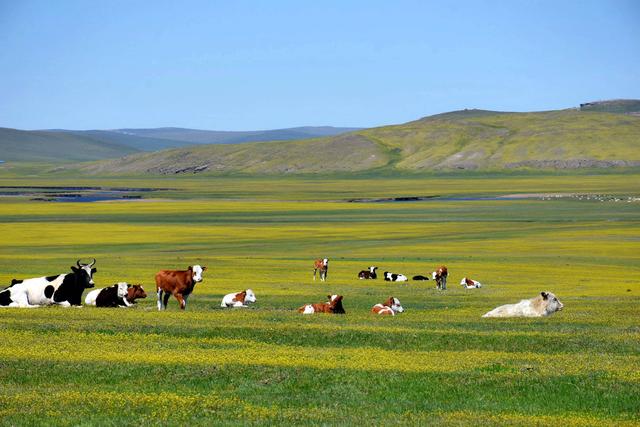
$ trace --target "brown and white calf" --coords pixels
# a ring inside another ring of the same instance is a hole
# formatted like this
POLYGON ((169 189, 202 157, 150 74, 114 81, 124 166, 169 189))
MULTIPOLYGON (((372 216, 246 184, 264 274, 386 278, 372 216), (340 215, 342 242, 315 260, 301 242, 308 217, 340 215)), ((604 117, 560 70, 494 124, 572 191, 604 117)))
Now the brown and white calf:
POLYGON ((208 268, 197 265, 193 266, 189 266, 187 270, 162 270, 157 273, 155 277, 157 293, 157 302, 158 310, 166 309, 169 298, 172 294, 177 299, 180 305, 180 309, 185 310, 188 298, 191 294, 194 288, 195 284, 202 281, 202 274, 208 268))
POLYGON ((437 289, 442 290, 446 290, 448 271, 446 266, 442 265, 435 270, 432 274, 432 278, 436 281, 436 285, 437 289))
POLYGON ((367 270, 363 270, 358 273, 358 278, 361 279, 377 279, 377 275, 376 271, 378 267, 376 266, 370 266, 367 270))
POLYGON ((141 284, 137 284, 135 285, 130 285, 128 288, 126 299, 130 304, 136 304, 135 300, 138 299, 142 299, 147 298, 147 295, 141 284))
POLYGON ((470 289, 479 288, 483 287, 481 283, 475 280, 466 277, 461 280, 460 285, 461 285, 466 289, 470 289))
POLYGON ((221 308, 238 307, 248 307, 248 303, 254 303, 257 301, 256 297, 254 293, 251 289, 248 289, 238 293, 231 293, 224 296, 221 303, 221 308))
POLYGON ((342 303, 343 295, 328 295, 328 301, 324 303, 310 304, 306 304, 298 309, 298 312, 304 314, 324 313, 337 314, 346 314, 342 303))
POLYGON ((550 315, 558 311, 562 310, 564 306, 553 293, 543 291, 536 297, 526 300, 521 300, 519 303, 500 306, 483 315, 482 317, 542 317, 550 315))
POLYGON ((371 311, 374 313, 381 315, 390 315, 394 316, 396 313, 400 313, 404 311, 403 307, 398 299, 392 296, 388 300, 383 303, 374 305, 371 311))
POLYGON ((329 260, 326 258, 322 259, 316 259, 314 262, 314 273, 313 280, 316 280, 316 275, 319 270, 320 281, 325 281, 327 276, 328 268, 328 264, 329 260))

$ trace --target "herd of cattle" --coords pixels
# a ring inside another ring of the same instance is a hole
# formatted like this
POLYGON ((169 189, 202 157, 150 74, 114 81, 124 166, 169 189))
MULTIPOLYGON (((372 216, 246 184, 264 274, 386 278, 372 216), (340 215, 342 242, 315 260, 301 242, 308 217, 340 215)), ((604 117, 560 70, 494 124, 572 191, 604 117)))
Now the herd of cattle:
MULTIPOLYGON (((93 275, 96 271, 94 258, 91 263, 81 263, 79 259, 69 273, 21 280, 13 279, 10 286, 0 292, 0 307, 20 307, 31 308, 54 304, 67 307, 72 306, 81 306, 82 295, 86 289, 94 287, 93 275)), ((155 277, 158 310, 165 310, 171 295, 175 297, 182 310, 186 309, 187 302, 196 284, 203 280, 202 274, 207 268, 195 264, 186 270, 160 270, 155 277)), ((515 304, 509 304, 498 307, 486 313, 483 317, 537 317, 546 316, 563 309, 563 304, 550 292, 541 292, 538 296, 515 304)), ((120 282, 113 286, 90 291, 85 298, 85 304, 100 307, 129 307, 135 304, 136 300, 148 297, 141 285, 131 285, 125 282, 120 282)), ((322 313, 345 314, 342 295, 328 295, 326 302, 304 305, 297 311, 304 314, 322 313)), ((240 292, 227 294, 223 298, 221 304, 223 308, 244 307, 257 301, 255 294, 250 288, 240 292)), ((381 315, 393 315, 405 311, 399 300, 391 295, 385 302, 374 305, 371 312, 381 315)), ((446 290, 448 274, 447 266, 441 266, 431 273, 431 279, 435 281, 437 290, 446 290)), ((314 281, 319 271, 320 280, 326 281, 328 272, 328 258, 314 261, 314 281)), ((358 279, 370 280, 377 279, 376 266, 372 266, 358 273, 358 279)), ((403 274, 384 272, 384 281, 408 281, 407 277, 403 274)), ((481 282, 464 277, 460 283, 466 289, 481 288, 481 282)), ((413 280, 420 281, 431 280, 426 276, 413 276, 413 280)))

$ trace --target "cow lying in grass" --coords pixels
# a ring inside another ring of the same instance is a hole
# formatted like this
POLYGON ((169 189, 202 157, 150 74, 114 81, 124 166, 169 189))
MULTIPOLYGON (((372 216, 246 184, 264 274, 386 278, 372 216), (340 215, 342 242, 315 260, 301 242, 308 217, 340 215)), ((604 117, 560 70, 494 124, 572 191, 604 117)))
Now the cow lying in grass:
POLYGON ((430 280, 429 277, 424 276, 420 275, 415 275, 417 276, 413 276, 412 280, 415 281, 426 281, 430 280))
POLYGON ((345 314, 345 311, 342 304, 343 295, 328 295, 328 301, 324 303, 312 304, 306 304, 298 309, 298 312, 305 314, 323 313, 338 314, 345 314))
POLYGON ((112 286, 105 288, 97 289, 88 293, 85 299, 85 304, 90 305, 94 305, 97 307, 114 307, 123 306, 127 307, 130 305, 125 298, 128 293, 128 283, 124 282, 120 282, 112 286))
POLYGON ((85 304, 89 305, 93 305, 97 307, 129 307, 135 304, 135 300, 141 298, 146 298, 147 296, 141 285, 130 285, 125 282, 120 282, 115 285, 110 287, 94 290, 88 293, 85 298, 85 304))
POLYGON ((384 272, 384 280, 386 281, 403 282, 408 280, 406 276, 402 274, 391 273, 389 272, 384 272))
POLYGON ((361 279, 377 279, 377 275, 376 271, 378 267, 376 266, 372 266, 367 269, 369 270, 363 270, 358 273, 358 278, 361 279))
POLYGON ((0 307, 15 307, 32 308, 47 305, 55 304, 67 307, 72 306, 81 306, 81 300, 82 294, 86 288, 92 288, 94 284, 92 276, 98 271, 94 267, 95 259, 90 264, 81 264, 79 259, 76 266, 71 266, 71 273, 34 278, 22 280, 18 279, 13 279, 10 286, 0 292, 0 307))
POLYGON ((394 316, 396 313, 400 313, 404 311, 403 307, 398 299, 391 296, 388 300, 383 303, 374 305, 371 311, 374 313, 381 315, 390 315, 394 316))
POLYGON ((541 317, 550 315, 563 309, 563 305, 552 292, 542 292, 532 299, 522 300, 516 304, 509 304, 497 307, 481 317, 541 317))
POLYGON ((238 307, 248 307, 248 303, 254 303, 257 301, 256 297, 254 293, 251 289, 248 289, 238 293, 231 293, 224 296, 221 303, 221 308, 238 307))
POLYGON ((483 287, 481 283, 475 280, 464 277, 459 284, 461 285, 466 289, 470 289, 479 288, 483 287))

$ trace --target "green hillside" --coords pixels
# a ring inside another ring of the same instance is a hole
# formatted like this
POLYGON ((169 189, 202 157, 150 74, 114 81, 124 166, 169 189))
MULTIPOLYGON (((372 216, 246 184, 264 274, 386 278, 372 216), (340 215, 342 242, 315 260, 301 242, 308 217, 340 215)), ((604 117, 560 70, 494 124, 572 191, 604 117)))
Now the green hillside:
POLYGON ((0 160, 4 161, 43 162, 78 162, 119 157, 136 152, 135 148, 116 143, 99 140, 87 135, 62 133, 55 131, 27 131, 5 128, 0 128, 0 160))
POLYGON ((517 168, 569 168, 627 166, 640 166, 640 117, 628 115, 570 110, 528 113, 509 113, 478 110, 465 110, 432 116, 404 124, 361 130, 339 136, 298 141, 219 146, 210 145, 128 156, 123 159, 100 162, 85 166, 85 170, 95 173, 135 173, 144 172, 166 174, 208 172, 275 173, 355 172, 376 169, 407 171, 453 170, 457 169, 494 170, 517 168))
POLYGON ((616 100, 611 100, 591 102, 581 104, 579 108, 583 111, 591 111, 615 113, 636 114, 640 114, 640 100, 628 99, 620 99, 616 100))

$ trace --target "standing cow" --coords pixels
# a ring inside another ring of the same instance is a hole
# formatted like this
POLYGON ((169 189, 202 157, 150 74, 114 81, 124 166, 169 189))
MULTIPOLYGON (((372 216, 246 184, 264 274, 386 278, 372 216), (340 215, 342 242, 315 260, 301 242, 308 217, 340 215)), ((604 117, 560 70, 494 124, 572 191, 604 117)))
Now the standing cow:
POLYGON ((432 272, 432 276, 434 281, 435 279, 437 289, 441 290, 445 290, 448 288, 446 287, 447 283, 448 271, 446 266, 442 265, 435 270, 437 271, 432 272))
POLYGON ((79 259, 76 266, 71 266, 71 273, 21 280, 17 279, 12 280, 11 286, 0 292, 0 306, 33 308, 45 305, 55 304, 67 307, 72 306, 81 306, 81 300, 82 294, 86 288, 91 288, 95 285, 92 276, 98 270, 94 266, 96 262, 95 258, 90 264, 81 264, 79 259))
POLYGON ((173 295, 178 301, 180 305, 180 309, 185 310, 187 301, 194 288, 195 284, 202 281, 202 274, 208 268, 197 265, 193 266, 189 266, 187 270, 162 270, 157 273, 155 277, 157 290, 157 302, 158 310, 162 310, 166 308, 170 295, 173 295))
POLYGON ((327 276, 328 268, 328 260, 329 259, 325 258, 323 259, 319 259, 315 260, 314 265, 314 273, 313 280, 316 280, 316 274, 319 270, 320 279, 321 281, 325 281, 327 276))

